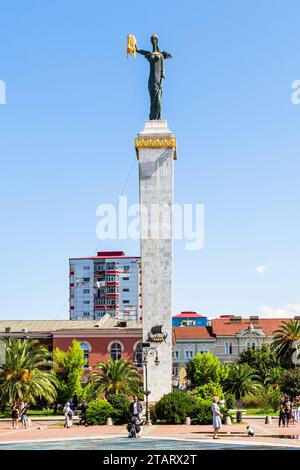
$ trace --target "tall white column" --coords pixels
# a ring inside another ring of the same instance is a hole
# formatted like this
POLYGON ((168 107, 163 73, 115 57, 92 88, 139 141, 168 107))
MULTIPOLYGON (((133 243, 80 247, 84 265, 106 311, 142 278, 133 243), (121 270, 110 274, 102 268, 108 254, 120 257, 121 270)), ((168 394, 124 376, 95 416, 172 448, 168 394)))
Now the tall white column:
POLYGON ((159 365, 155 365, 155 356, 150 358, 148 364, 148 388, 151 392, 149 399, 150 403, 158 400, 165 394, 172 390, 172 285, 173 278, 172 271, 172 252, 173 220, 172 212, 173 198, 173 162, 176 157, 176 140, 174 134, 168 129, 167 122, 163 120, 146 121, 144 130, 138 134, 136 141, 136 149, 139 162, 139 182, 141 213, 141 247, 143 335, 144 341, 149 341, 148 335, 152 327, 162 326, 162 332, 168 335, 163 343, 150 343, 157 348, 159 365))

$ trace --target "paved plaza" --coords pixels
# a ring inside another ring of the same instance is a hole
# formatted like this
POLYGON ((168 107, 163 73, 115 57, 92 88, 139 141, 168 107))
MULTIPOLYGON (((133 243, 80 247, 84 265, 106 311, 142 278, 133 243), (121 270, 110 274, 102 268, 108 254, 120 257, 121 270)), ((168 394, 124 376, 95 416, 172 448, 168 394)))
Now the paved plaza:
MULTIPOLYGON (((103 426, 79 427, 75 425, 68 429, 63 428, 61 421, 41 421, 33 421, 31 427, 26 430, 21 429, 13 430, 9 421, 0 421, 0 443, 25 442, 31 442, 41 440, 51 440, 100 438, 127 437, 126 426, 103 426)), ((244 441, 253 444, 271 444, 283 446, 295 446, 300 448, 300 422, 288 428, 279 428, 277 420, 273 419, 273 423, 268 425, 264 424, 264 419, 260 418, 248 418, 244 424, 223 425, 221 430, 220 439, 225 442, 231 443, 244 441), (246 427, 248 423, 255 431, 257 435, 253 438, 246 437, 246 427)), ((153 425, 144 428, 143 436, 158 439, 170 439, 193 440, 198 441, 212 439, 212 425, 153 425)))

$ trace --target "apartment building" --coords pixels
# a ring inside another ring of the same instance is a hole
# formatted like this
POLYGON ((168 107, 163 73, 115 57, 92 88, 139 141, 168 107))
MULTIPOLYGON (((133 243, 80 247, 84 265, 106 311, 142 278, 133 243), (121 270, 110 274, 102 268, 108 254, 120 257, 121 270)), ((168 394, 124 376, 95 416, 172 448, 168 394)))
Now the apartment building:
POLYGON ((69 274, 70 304, 70 320, 95 320, 100 319, 107 314, 111 317, 121 320, 138 321, 142 320, 142 315, 141 270, 141 266, 140 257, 128 256, 122 251, 102 251, 97 253, 97 256, 82 258, 71 258, 69 262, 70 276, 69 274))

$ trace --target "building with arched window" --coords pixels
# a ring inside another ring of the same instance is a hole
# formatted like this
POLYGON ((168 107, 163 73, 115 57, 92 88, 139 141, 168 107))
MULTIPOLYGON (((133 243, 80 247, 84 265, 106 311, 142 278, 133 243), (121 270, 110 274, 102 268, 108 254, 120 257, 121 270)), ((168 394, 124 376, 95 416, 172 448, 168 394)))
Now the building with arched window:
POLYGON ((142 342, 140 342, 135 345, 134 360, 135 365, 139 368, 143 367, 143 357, 142 346, 142 342))
POLYGON ((110 354, 111 359, 116 360, 118 360, 122 358, 122 350, 124 350, 124 349, 123 345, 119 342, 117 341, 113 341, 115 342, 111 342, 108 347, 108 350, 110 354))
POLYGON ((84 353, 84 358, 86 361, 85 367, 89 367, 89 359, 90 345, 86 342, 80 342, 80 347, 84 353))

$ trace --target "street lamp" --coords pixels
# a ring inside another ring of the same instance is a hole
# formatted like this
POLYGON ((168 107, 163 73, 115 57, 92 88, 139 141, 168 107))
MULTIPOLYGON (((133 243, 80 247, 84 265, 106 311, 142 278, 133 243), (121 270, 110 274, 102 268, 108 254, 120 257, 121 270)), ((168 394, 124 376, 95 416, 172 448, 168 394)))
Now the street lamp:
POLYGON ((155 355, 155 360, 154 362, 157 367, 160 363, 158 356, 158 352, 156 347, 151 347, 151 345, 148 341, 147 343, 142 343, 142 364, 144 368, 144 374, 145 382, 144 380, 145 385, 144 394, 146 397, 146 423, 147 425, 151 425, 150 413, 149 406, 149 395, 151 394, 151 390, 148 389, 148 357, 154 357, 155 355))

